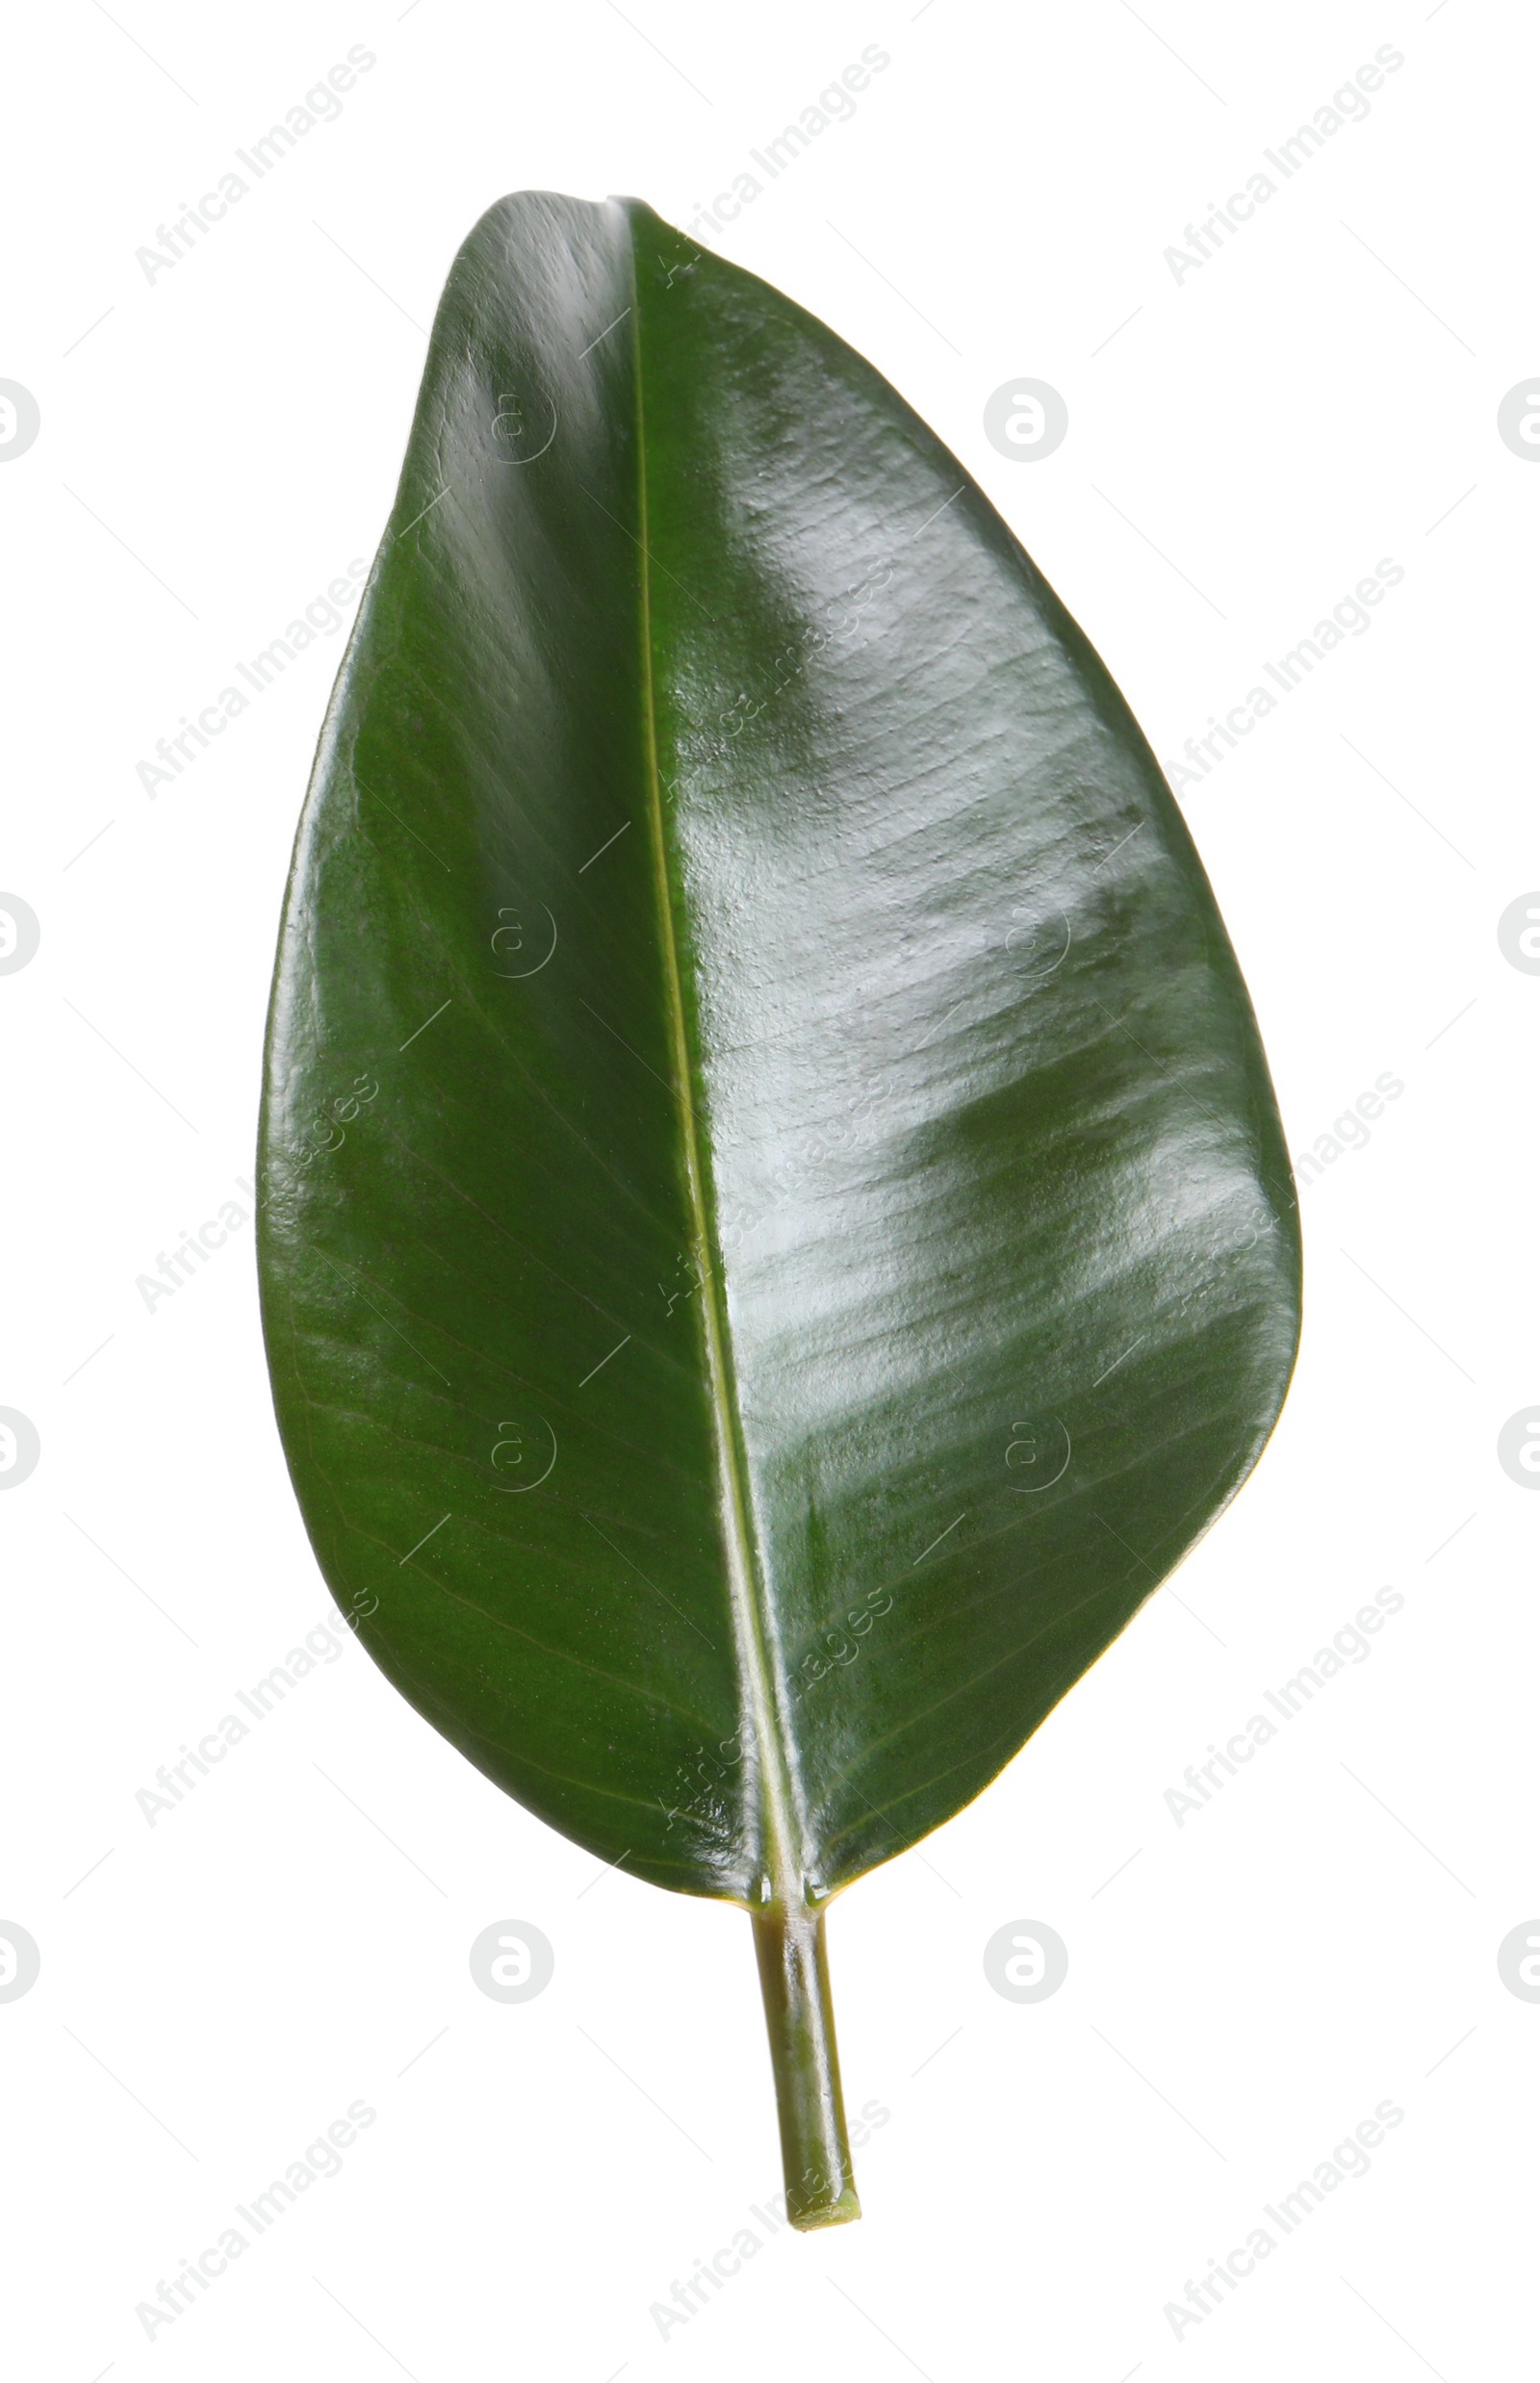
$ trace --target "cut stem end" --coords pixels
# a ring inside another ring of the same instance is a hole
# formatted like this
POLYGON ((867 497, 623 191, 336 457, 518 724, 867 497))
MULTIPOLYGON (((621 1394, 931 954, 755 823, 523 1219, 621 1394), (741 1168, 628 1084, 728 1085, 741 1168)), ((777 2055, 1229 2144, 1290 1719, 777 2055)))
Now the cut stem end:
POLYGON ((860 2218, 843 2107, 829 1979, 823 1912, 773 1904, 751 1913, 776 2085, 788 2217, 794 2228, 805 2232, 860 2218))

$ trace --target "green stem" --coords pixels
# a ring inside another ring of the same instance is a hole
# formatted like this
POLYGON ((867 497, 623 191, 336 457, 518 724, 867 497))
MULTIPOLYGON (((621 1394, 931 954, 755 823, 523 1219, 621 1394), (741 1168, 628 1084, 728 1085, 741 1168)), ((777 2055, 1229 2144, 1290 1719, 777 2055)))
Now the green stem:
POLYGON ((823 1912, 773 1904, 752 1913, 778 2103, 788 2214, 792 2225, 804 2231, 860 2218, 842 2100, 829 1979, 823 1912))

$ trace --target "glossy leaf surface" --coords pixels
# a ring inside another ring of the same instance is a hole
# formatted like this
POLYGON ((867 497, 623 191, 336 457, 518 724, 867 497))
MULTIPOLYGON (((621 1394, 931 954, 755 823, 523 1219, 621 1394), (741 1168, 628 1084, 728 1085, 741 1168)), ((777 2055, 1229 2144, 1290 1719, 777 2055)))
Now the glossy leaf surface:
POLYGON ((500 1785, 599 1856, 660 1884, 802 1910, 954 1814, 1004 1764, 1227 1502, 1277 1415, 1296 1343, 1297 1254, 1288 1163, 1249 1004, 1198 859, 1146 745, 1098 658, 969 476, 888 385, 819 321, 629 203, 523 195, 494 207, 460 252, 440 308, 398 496, 339 679, 299 833, 274 986, 263 1138, 261 1271, 275 1403, 319 1561, 372 1653, 419 1710, 500 1785))

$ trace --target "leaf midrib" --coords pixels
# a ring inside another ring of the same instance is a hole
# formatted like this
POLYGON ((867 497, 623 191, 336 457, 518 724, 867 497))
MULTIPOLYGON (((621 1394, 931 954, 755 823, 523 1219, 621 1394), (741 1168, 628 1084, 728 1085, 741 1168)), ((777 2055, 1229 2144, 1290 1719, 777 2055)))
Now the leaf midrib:
POLYGON ((654 686, 647 441, 643 380, 641 308, 633 225, 625 215, 632 291, 632 369, 635 411, 644 756, 672 1066, 680 1108, 688 1201, 703 1274, 700 1307, 718 1479, 718 1509, 734 1638, 757 1754, 764 1875, 758 1883, 757 1901, 799 1905, 806 1899, 801 1837, 770 1650, 775 1632, 749 1526, 745 1467, 732 1385, 731 1337, 721 1279, 721 1249, 716 1236, 697 1129, 696 1072, 691 1062, 681 964, 676 931, 658 756, 654 686))

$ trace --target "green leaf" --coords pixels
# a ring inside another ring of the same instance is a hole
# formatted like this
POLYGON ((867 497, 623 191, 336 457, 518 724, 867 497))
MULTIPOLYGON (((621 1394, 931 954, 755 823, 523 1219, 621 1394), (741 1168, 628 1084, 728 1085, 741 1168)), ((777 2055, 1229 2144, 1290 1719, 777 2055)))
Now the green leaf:
POLYGON ((887 384, 827 328, 753 276, 697 249, 643 205, 523 194, 493 207, 459 253, 439 311, 398 500, 338 680, 297 840, 273 988, 262 1144, 261 1273, 274 1396, 293 1477, 321 1565, 370 1653, 411 1703, 494 1781, 596 1855, 657 1884, 737 1901, 754 1914, 794 2215, 809 2226, 856 2215, 823 1962, 829 1896, 956 1813, 1005 1764, 1236 1492, 1274 1423, 1296 1345, 1297 1248, 1288 1160, 1250 1007, 1202 869, 1154 759, 1101 662, 970 477, 887 384))

